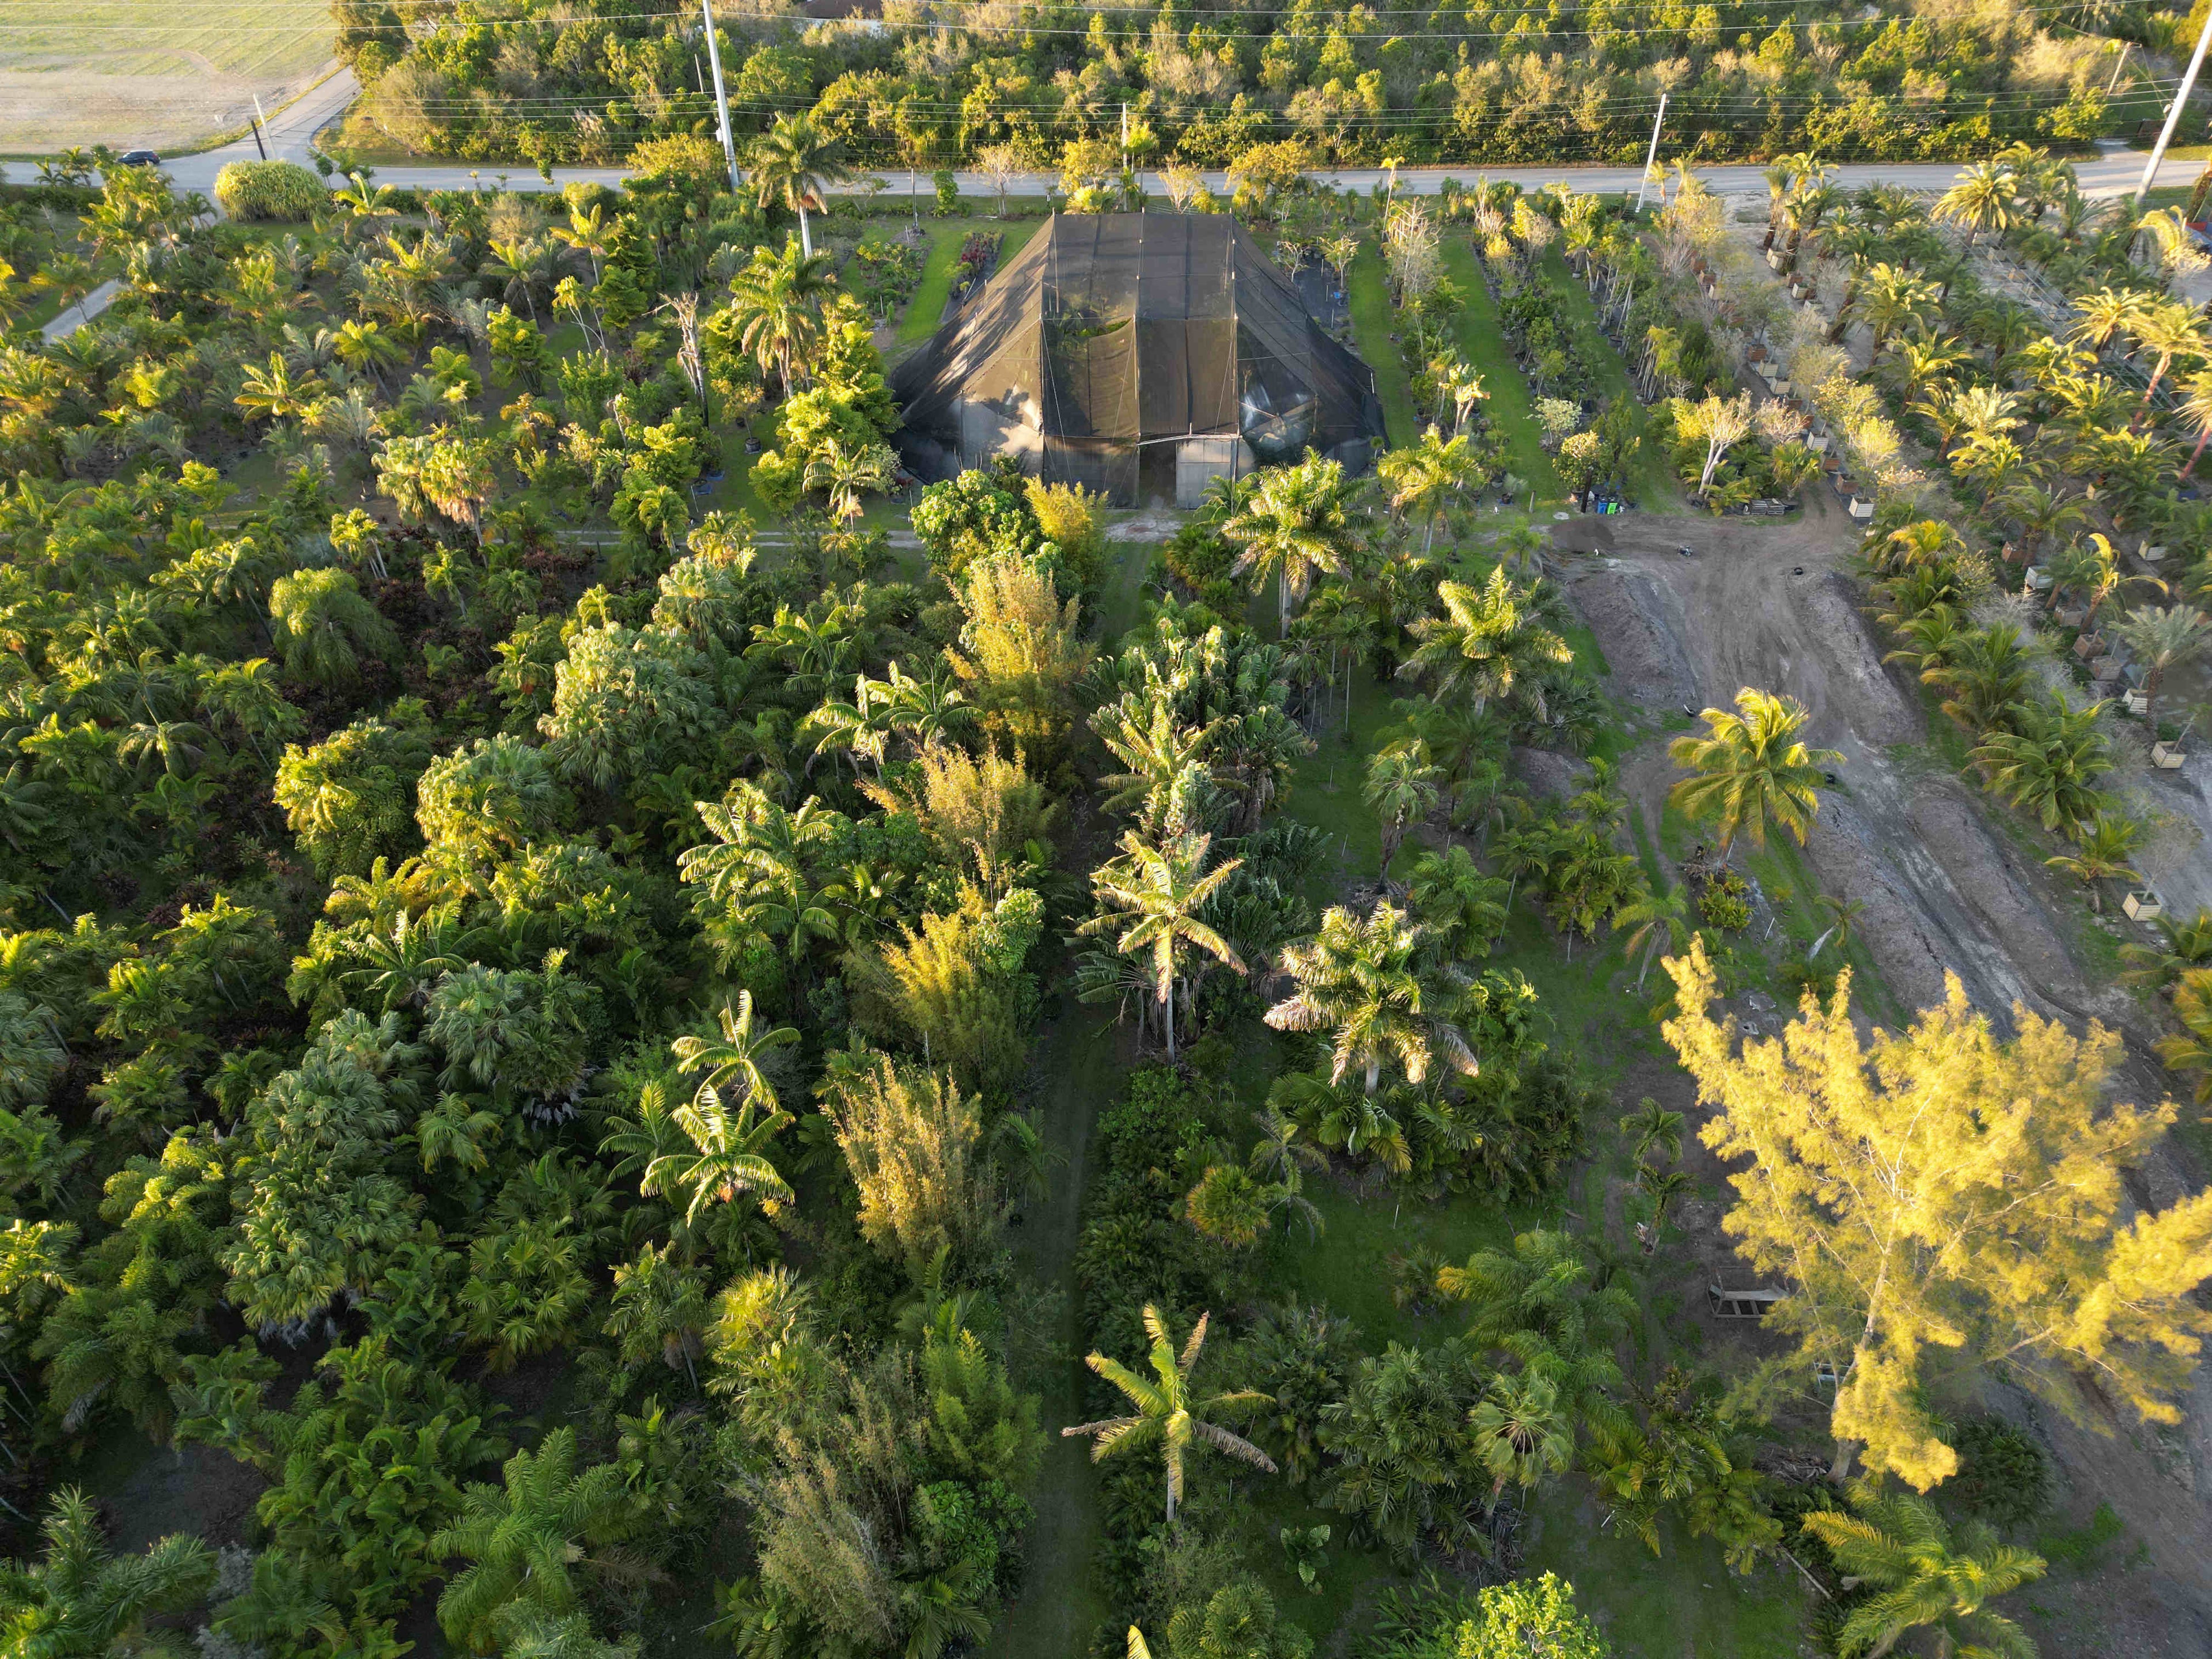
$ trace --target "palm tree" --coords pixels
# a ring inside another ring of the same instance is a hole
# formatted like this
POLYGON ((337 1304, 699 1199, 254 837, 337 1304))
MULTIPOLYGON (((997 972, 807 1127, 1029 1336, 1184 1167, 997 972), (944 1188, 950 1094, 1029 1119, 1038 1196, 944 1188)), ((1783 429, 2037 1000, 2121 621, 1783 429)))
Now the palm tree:
POLYGON ((2101 915, 2101 890, 2097 884, 2108 880, 2141 878, 2128 862, 2140 843, 2144 830, 2140 821, 2100 811, 2094 817, 2075 824, 2075 848, 2073 852, 2048 858, 2045 865, 2073 874, 2088 890, 2093 909, 2101 915))
POLYGON ((661 1152, 645 1166, 639 1190, 645 1195, 673 1199, 688 1192, 690 1197, 683 1218, 686 1226, 694 1225, 711 1204, 732 1204, 747 1194, 757 1194, 770 1212, 792 1198, 791 1189, 764 1152, 773 1138, 794 1120, 771 1104, 764 1113, 756 1113, 756 1103, 748 1097, 733 1112, 725 1106, 715 1087, 702 1083, 692 1099, 676 1107, 668 1118, 689 1139, 690 1146, 661 1152))
POLYGON ((2138 311, 2127 323, 2127 330, 2139 351, 2148 353, 2157 360, 2137 408, 2136 423, 2140 423, 2159 385, 2178 355, 2200 359, 2207 355, 2207 343, 2196 307, 2176 301, 2158 304, 2138 311))
POLYGON ((2029 690, 2030 672, 2018 629, 2009 623, 1970 632, 1961 639, 1946 664, 1923 672, 1923 680, 1951 693, 1940 707, 1967 732, 1977 737, 2007 726, 2029 690))
POLYGON ((735 1006, 726 1001, 718 1012, 720 1038, 684 1036, 671 1045, 681 1075, 705 1068, 699 1091, 724 1091, 733 1079, 743 1084, 740 1105, 760 1104, 771 1113, 780 1110, 778 1097, 760 1062, 766 1054, 799 1041, 799 1033, 792 1028, 777 1028, 755 1033, 755 1003, 750 989, 740 989, 735 1006))
POLYGON ((1970 243, 1982 230, 2002 232, 2014 223, 2021 205, 2019 177, 2008 165, 1994 161, 1984 161, 1969 166, 1935 203, 1931 216, 1966 226, 1970 243))
POLYGON ((0 1562, 0 1647, 30 1659, 73 1659, 77 1656, 123 1655, 148 1650, 143 1627, 149 1615, 182 1610, 200 1604, 215 1583, 216 1558, 200 1539, 185 1534, 165 1537, 143 1554, 118 1558, 108 1549, 94 1504, 81 1489, 70 1486, 57 1492, 41 1528, 45 1547, 41 1558, 0 1562))
POLYGON ((1467 1413, 1475 1453, 1493 1476, 1493 1498, 1510 1482, 1529 1490, 1546 1476, 1563 1473, 1573 1453, 1572 1420, 1552 1378, 1532 1369, 1516 1373, 1500 1372, 1492 1378, 1483 1396, 1467 1413))
POLYGON ((1237 972, 1243 966, 1228 942, 1199 915, 1243 860, 1232 860, 1207 871, 1212 836, 1202 833, 1177 836, 1161 847, 1151 846, 1133 830, 1122 837, 1123 856, 1094 872, 1093 882, 1102 902, 1116 907, 1085 923, 1079 931, 1086 934, 1119 932, 1115 948, 1126 956, 1148 950, 1152 953, 1155 993, 1164 1018, 1170 1062, 1176 1055, 1174 1003, 1183 962, 1193 946, 1237 972))
POLYGON ((2190 605, 2176 605, 2164 607, 2148 607, 2131 613, 2114 629, 2144 665, 2145 720, 2154 734, 2156 731, 2155 699, 2166 672, 2197 655, 2212 639, 2206 631, 2212 620, 2190 605))
POLYGON ((1838 1637, 1838 1651, 1847 1659, 1881 1659, 1908 1631, 1935 1626, 1941 1655, 2032 1652, 2033 1645, 2011 1621, 1988 1609, 1987 1601, 2042 1577, 2046 1563, 2028 1551, 2002 1544, 1986 1523, 1967 1521, 1955 1537, 1929 1500, 1908 1492, 1891 1496, 1855 1495, 1850 1514, 1826 1509, 1805 1515, 1802 1527, 1826 1545, 1849 1585, 1869 1589, 1875 1593, 1851 1604, 1838 1637))
POLYGON ((1536 605, 1536 591, 1512 583, 1501 566, 1494 568, 1480 589, 1448 580, 1437 590, 1445 614, 1414 622, 1412 631, 1420 643, 1398 670, 1401 675, 1431 676, 1434 696, 1440 699, 1471 694, 1478 713, 1492 699, 1525 695, 1540 720, 1547 714, 1541 678, 1545 669, 1571 665, 1574 655, 1565 639, 1547 625, 1536 605))
POLYGON ((1764 848, 1768 819, 1790 830, 1802 845, 1818 809, 1817 792, 1827 768, 1842 763, 1838 751, 1809 749, 1796 738, 1808 715, 1802 705, 1786 696, 1745 686, 1737 693, 1735 714, 1712 708, 1703 711, 1710 735, 1678 737, 1669 744, 1669 757, 1678 766, 1696 775, 1674 784, 1668 799, 1692 817, 1711 817, 1722 835, 1723 860, 1738 830, 1748 831, 1754 846, 1764 848))
POLYGON ((1402 514, 1422 509, 1426 519, 1422 552, 1425 556, 1431 548, 1436 527, 1451 495, 1464 492, 1469 483, 1485 476, 1480 463, 1463 434, 1445 441, 1432 425, 1414 446, 1388 452, 1376 465, 1377 475, 1390 491, 1390 509, 1402 514))
POLYGON ((619 1465, 599 1463, 577 1474, 575 1431, 564 1425, 548 1433, 536 1452, 519 1451, 502 1467, 503 1485, 472 1482, 463 1491, 459 1517, 429 1540, 429 1553, 439 1559, 459 1557, 470 1564, 451 1579, 439 1598, 437 1614, 449 1640, 486 1653, 499 1646, 495 1620, 514 1604, 556 1616, 578 1612, 582 1600, 573 1569, 592 1561, 588 1552, 618 1543, 635 1529, 638 1513, 619 1465))
POLYGON ((1091 1437, 1096 1462, 1119 1450, 1159 1444, 1164 1462, 1167 1521, 1172 1525, 1183 1488, 1185 1459, 1194 1443, 1206 1444, 1273 1474, 1278 1467, 1255 1445, 1208 1419, 1212 1413, 1226 1406, 1269 1403, 1269 1396, 1248 1389, 1194 1399, 1189 1382, 1204 1345, 1210 1316, 1202 1313, 1179 1353, 1167 1323, 1156 1305, 1146 1305, 1142 1321, 1151 1338, 1150 1363, 1157 1381, 1146 1381, 1117 1361, 1094 1351, 1085 1361, 1093 1371, 1121 1390, 1135 1409, 1132 1414, 1063 1427, 1063 1437, 1091 1437))
POLYGON ((1389 867, 1411 824, 1426 817, 1437 802, 1440 769, 1430 763, 1425 744, 1418 742, 1394 744, 1373 756, 1369 763, 1363 794, 1364 803, 1381 820, 1381 867, 1378 878, 1387 885, 1389 867))
POLYGON ((1504 930, 1508 917, 1504 900, 1507 893, 1506 883, 1482 872, 1465 847, 1455 844, 1442 853, 1425 853, 1416 860, 1407 890, 1415 911, 1449 943, 1455 957, 1488 954, 1492 941, 1504 930))
POLYGON ((1427 961, 1428 931, 1386 902, 1363 920, 1342 907, 1330 907, 1312 939, 1284 948, 1282 969, 1297 982, 1297 989, 1267 1012, 1266 1023, 1278 1030, 1330 1031, 1333 1085, 1355 1068, 1364 1070, 1365 1093, 1375 1093, 1384 1064, 1394 1062, 1414 1085, 1424 1082, 1438 1052, 1462 1074, 1475 1075, 1480 1065, 1456 1020, 1457 988, 1427 961))
POLYGON ((1813 941, 1806 954, 1808 961, 1817 958, 1821 951, 1832 942, 1839 955, 1846 951, 1852 934, 1855 920, 1865 908, 1865 901, 1840 899, 1833 896, 1823 893, 1816 896, 1817 904, 1831 917, 1830 925, 1813 941))
POLYGON ((813 258, 808 216, 810 204, 819 204, 828 185, 850 177, 842 143, 819 131, 810 115, 779 115, 771 130, 755 144, 750 179, 763 210, 776 204, 797 213, 799 222, 799 243, 805 258, 813 258))
POLYGON ((2156 1047, 2162 1062, 2175 1072, 2196 1073, 2194 1098, 2200 1105, 2212 1101, 2212 970, 2198 968, 2183 974, 2175 989, 2174 1007, 2185 1031, 2161 1038, 2156 1047))
POLYGON ((1613 925, 1616 930, 1628 930, 1625 953, 1632 957, 1642 951, 1644 957, 1636 983, 1636 994, 1641 994, 1650 965, 1663 954, 1686 949, 1689 936, 1689 893, 1686 885, 1680 884, 1664 891, 1647 890, 1640 898, 1614 912, 1613 925))
POLYGON ((878 444, 854 447, 832 437, 806 463, 803 481, 806 488, 824 489, 834 517, 847 524, 862 514, 861 496, 865 492, 889 490, 896 473, 896 458, 888 446, 878 444))
POLYGON ((819 302, 835 284, 828 257, 810 254, 788 239, 781 255, 771 255, 765 246, 756 247, 750 263, 732 279, 732 309, 742 349, 753 356, 763 371, 776 368, 787 398, 794 388, 820 337, 819 302))
POLYGON ((1668 1162, 1680 1158, 1685 1115, 1665 1109, 1655 1099, 1646 1096, 1640 1100, 1638 1111, 1620 1117, 1618 1126, 1624 1133, 1635 1137, 1634 1160, 1640 1166, 1650 1162, 1649 1155, 1655 1148, 1663 1152, 1668 1162))
POLYGON ((2201 371, 2189 375, 2181 383, 2185 393, 2180 406, 2180 415, 2198 434, 2188 460, 2179 475, 2180 480, 2187 481, 2212 437, 2212 372, 2201 371))
POLYGON ((2123 945, 2119 954, 2133 966, 2121 976, 2124 982, 2166 992, 2172 990, 2186 973, 2212 964, 2212 910, 2200 908, 2187 920, 2160 915, 2154 924, 2165 942, 2160 945, 2123 945))
POLYGON ((1279 589, 1279 634, 1286 635, 1292 601, 1302 599, 1315 573, 1342 576, 1348 572, 1354 539, 1351 513, 1351 489, 1339 461, 1322 460, 1310 450, 1298 464, 1263 472, 1243 510, 1221 526, 1222 537, 1243 550, 1232 568, 1234 575, 1252 572, 1257 586, 1273 574, 1279 589))
POLYGON ((2032 811, 2047 830, 2069 828, 2094 816, 2103 799, 2095 781, 2112 768, 2107 744, 2097 727, 2098 717, 2108 705, 2101 700, 2078 710, 2055 698, 2021 704, 2013 718, 2013 730, 1989 730, 1969 757, 1984 769, 1990 787, 2014 805, 2032 811))

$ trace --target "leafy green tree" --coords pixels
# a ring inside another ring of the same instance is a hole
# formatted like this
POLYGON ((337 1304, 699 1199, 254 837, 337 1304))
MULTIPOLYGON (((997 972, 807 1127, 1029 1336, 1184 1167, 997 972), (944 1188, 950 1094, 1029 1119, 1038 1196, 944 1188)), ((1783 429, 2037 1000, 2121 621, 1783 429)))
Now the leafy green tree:
POLYGON ((149 1632, 148 1617, 185 1609, 201 1601, 215 1582, 214 1555, 198 1538, 179 1534, 162 1539, 143 1555, 117 1558, 106 1543, 94 1505, 80 1488, 68 1486, 57 1492, 40 1530, 46 1545, 40 1559, 0 1564, 0 1634, 9 1652, 26 1659, 104 1659, 120 1655, 183 1656, 191 1651, 180 1632, 149 1632))
POLYGON ((448 1638, 477 1652, 491 1652, 498 1644, 497 1614, 517 1602, 556 1618, 579 1611, 582 1593, 576 1568, 609 1565, 604 1553, 632 1534, 637 1527, 635 1505, 617 1465, 599 1464, 578 1472, 574 1431, 565 1426, 549 1432, 536 1452, 518 1451, 504 1464, 502 1486, 472 1483, 463 1492, 459 1514, 429 1540, 434 1556, 465 1561, 439 1597, 437 1615, 448 1638))
POLYGON ((542 750, 505 734, 477 738, 430 763, 418 781, 416 817, 426 842, 454 848, 475 859, 493 861, 520 851, 529 842, 556 840, 557 828, 571 810, 571 800, 542 750))
POLYGON ((1306 1659, 1312 1648, 1311 1640, 1299 1626, 1279 1621, 1273 1599, 1255 1578, 1239 1577, 1219 1589, 1203 1603, 1189 1603, 1176 1608, 1168 1623, 1168 1648, 1171 1659, 1306 1659))
POLYGON ((1455 957, 1486 957, 1508 923, 1504 901, 1507 884, 1481 872, 1466 847, 1455 843, 1442 852, 1424 853, 1415 862, 1408 885, 1409 900, 1424 925, 1435 928, 1455 957))
POLYGON ((2096 723, 2107 704, 2100 701, 2076 710, 2054 697, 2021 704, 2013 716, 2013 730, 1990 730, 1969 757, 1984 770, 1992 789, 2013 805, 2033 814, 2047 830, 2069 828, 2094 818, 2105 802, 2095 781, 2112 768, 2108 746, 2096 723))
POLYGON ((1819 1509, 1803 1516, 1802 1528, 1826 1546, 1842 1571, 1872 1593, 1846 1608, 1837 1649, 1847 1659, 1881 1659, 1910 1631, 1934 1627, 1938 1651, 1944 1655, 2031 1654, 2034 1648, 2017 1626, 1986 1606, 1991 1600, 2042 1577, 2046 1563, 2029 1551, 2001 1543, 1985 1522, 1968 1520, 1955 1534, 1929 1501, 1911 1493, 1883 1497, 1866 1489, 1854 1493, 1849 1511, 1819 1509))
POLYGON ((1192 1389, 1192 1377, 1204 1346, 1209 1318, 1202 1314, 1178 1352, 1167 1322, 1157 1307, 1147 1304, 1142 1317, 1151 1340, 1150 1363, 1155 1379, 1149 1382, 1109 1356, 1096 1352, 1086 1357, 1089 1368, 1121 1391, 1134 1409, 1131 1414, 1063 1427, 1063 1437, 1091 1438, 1095 1462, 1117 1452, 1158 1446, 1164 1463, 1166 1518, 1171 1525, 1184 1485, 1186 1456, 1194 1444, 1204 1444, 1272 1474, 1279 1472, 1273 1460, 1251 1443, 1210 1419, 1211 1414, 1225 1407, 1266 1403, 1265 1397, 1251 1390, 1234 1390, 1200 1399, 1192 1389))
POLYGON ((2100 809, 2090 818, 2073 824, 2074 850, 2048 858, 2045 863, 2074 876, 2087 890, 2093 910, 2102 914, 2102 882, 2140 878, 2129 861, 2140 846, 2145 831, 2141 821, 2100 809))
POLYGON ((1709 735, 1677 737, 1669 745, 1669 759, 1692 775, 1674 784, 1668 799, 1689 816, 1712 822, 1722 834, 1723 859, 1738 832, 1749 832, 1754 845, 1763 847, 1770 819, 1803 840, 1818 807, 1817 795, 1825 769, 1842 763, 1837 751, 1811 750, 1797 738, 1808 713, 1791 698, 1746 687, 1737 694, 1735 713, 1710 708, 1704 712, 1709 735))

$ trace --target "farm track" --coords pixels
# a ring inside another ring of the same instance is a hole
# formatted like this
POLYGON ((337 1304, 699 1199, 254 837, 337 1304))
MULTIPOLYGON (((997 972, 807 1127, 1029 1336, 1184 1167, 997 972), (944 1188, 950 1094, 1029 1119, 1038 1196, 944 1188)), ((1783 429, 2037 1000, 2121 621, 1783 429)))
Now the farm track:
MULTIPOLYGON (((1856 927, 1893 997, 1909 1009, 1941 1000, 1946 973, 1957 973, 1971 1000, 2004 1027, 2014 1002, 2077 1029, 2093 1017, 2124 1033, 2130 1054, 2119 1084, 2127 1098, 2159 1100, 2172 1083, 2147 1050, 2159 1024, 2130 993, 2083 963, 2065 930, 2079 901, 1990 817, 1999 811, 1930 750, 1924 712, 1889 671, 1850 567, 1856 526, 1822 503, 1796 525, 1640 514, 1563 526, 1562 544, 1598 547, 1595 558, 1570 562, 1562 580, 1607 653, 1614 692, 1655 715, 1726 702, 1744 684, 1788 693, 1808 708, 1808 741, 1845 756, 1805 850, 1826 891, 1865 903, 1856 927)), ((2100 1431, 2070 1424, 2008 1388, 1991 1387, 1988 1405, 2039 1429, 2063 1473, 2077 1526, 2099 1503, 2109 1504, 2144 1552, 2139 1566, 2054 1584, 2051 1619, 2034 1621, 2047 1654, 2202 1655, 2212 1651, 2212 1515, 2198 1493, 2212 1489, 2212 1375, 2200 1367, 2174 1428, 2155 1431, 2113 1418, 2100 1431)), ((2171 1141, 2166 1152, 2129 1178, 2138 1200, 2161 1208, 2203 1183, 2171 1141)), ((1625 765, 1623 785, 1656 825, 1676 770, 1652 742, 1625 765)), ((2204 881, 2205 842, 2180 855, 2189 881, 2204 881)))

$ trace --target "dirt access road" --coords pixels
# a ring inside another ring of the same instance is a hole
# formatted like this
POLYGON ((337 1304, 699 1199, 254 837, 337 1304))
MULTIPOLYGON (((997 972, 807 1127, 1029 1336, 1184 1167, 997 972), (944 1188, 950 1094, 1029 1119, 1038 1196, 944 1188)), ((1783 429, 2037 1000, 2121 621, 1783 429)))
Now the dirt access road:
MULTIPOLYGON (((2081 914, 2078 896, 1987 817, 1985 801, 1931 750, 1920 701, 1889 669, 1850 562, 1859 530, 1842 512, 1819 502, 1802 522, 1783 526, 1675 515, 1629 515, 1559 526, 1560 545, 1595 550, 1563 562, 1559 576, 1607 654, 1613 692, 1653 715, 1726 703, 1745 684, 1790 694, 1808 708, 1808 741, 1843 753, 1806 849, 1823 890, 1865 906, 1856 924, 1893 996, 1908 1009, 1940 1000, 1947 971, 1957 973, 1972 1000, 2005 1025, 2014 1001, 2077 1030, 2093 1016, 2126 1033, 2131 1056, 2122 1088, 2136 1100, 2164 1097, 2171 1084, 2146 1050, 2158 1027, 2128 992, 2086 970, 2068 942, 2081 914)), ((2106 1435, 2075 1427, 2009 1389, 1990 1389, 1986 1404, 2037 1431, 2055 1458, 2064 1522, 2079 1528, 2099 1503, 2110 1504, 2142 1552, 2131 1563, 2051 1586, 2031 1620, 2047 1654, 2212 1654, 2212 1509, 2199 1494, 2212 1492, 2212 1376, 2200 1368, 2180 1425, 2160 1431, 2110 1418, 2106 1435)), ((1653 739, 1624 766, 1623 785, 1655 827, 1676 771, 1653 739)), ((2130 1177, 2138 1200, 2161 1207, 2199 1184, 2178 1151, 2130 1177)), ((1658 1090, 1701 1122, 1686 1080, 1675 1072, 1658 1090)))

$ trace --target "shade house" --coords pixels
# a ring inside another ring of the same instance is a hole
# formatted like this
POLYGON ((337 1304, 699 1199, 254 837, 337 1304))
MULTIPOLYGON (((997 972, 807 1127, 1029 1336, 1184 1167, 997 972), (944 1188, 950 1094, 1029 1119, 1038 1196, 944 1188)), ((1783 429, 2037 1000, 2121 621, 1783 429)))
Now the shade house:
POLYGON ((894 369, 890 384, 904 406, 905 425, 896 439, 908 469, 924 480, 942 479, 1007 454, 1048 483, 1079 483, 1121 506, 1199 505, 1210 481, 1295 459, 1310 447, 1363 472, 1385 441, 1372 371, 1315 321, 1297 287, 1235 220, 1222 215, 1137 214, 1056 216, 935 337, 894 369))

